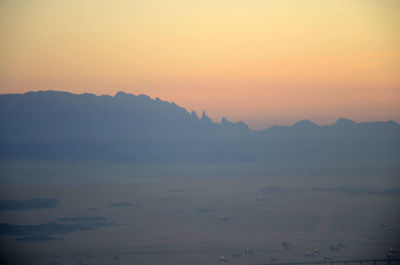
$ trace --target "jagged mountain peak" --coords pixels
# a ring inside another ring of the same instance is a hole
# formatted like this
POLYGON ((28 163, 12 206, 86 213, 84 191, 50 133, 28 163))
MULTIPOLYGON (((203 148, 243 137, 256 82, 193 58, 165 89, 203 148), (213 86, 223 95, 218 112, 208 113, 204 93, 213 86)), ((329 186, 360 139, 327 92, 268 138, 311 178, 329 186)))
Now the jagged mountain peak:
POLYGON ((196 111, 193 110, 190 114, 192 118, 193 117, 195 120, 199 120, 199 118, 196 112, 196 111))
POLYGON ((220 124, 221 123, 222 125, 226 125, 231 124, 233 123, 231 122, 227 119, 224 117, 222 117, 221 120, 220 124))
POLYGON ((201 119, 202 121, 212 123, 212 121, 210 117, 209 118, 204 110, 201 117, 201 119))

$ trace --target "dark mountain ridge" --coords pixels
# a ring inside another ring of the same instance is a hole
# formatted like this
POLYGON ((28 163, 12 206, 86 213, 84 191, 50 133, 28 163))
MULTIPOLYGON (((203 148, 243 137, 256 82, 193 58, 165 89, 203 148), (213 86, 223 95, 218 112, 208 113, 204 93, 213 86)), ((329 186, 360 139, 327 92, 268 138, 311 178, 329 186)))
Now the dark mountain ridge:
POLYGON ((200 118, 195 111, 189 112, 173 103, 151 98, 145 95, 135 95, 119 92, 114 96, 98 96, 91 94, 78 95, 66 92, 48 91, 41 91, 22 94, 8 94, 0 95, 0 158, 29 158, 118 159, 125 159, 133 161, 179 161, 183 160, 208 161, 238 160, 263 161, 309 160, 314 161, 338 159, 371 160, 399 159, 400 155, 400 125, 394 121, 359 123, 342 118, 332 125, 320 126, 308 120, 299 121, 291 126, 274 126, 261 131, 252 130, 243 122, 232 122, 222 117, 220 124, 211 120, 204 111, 200 118))

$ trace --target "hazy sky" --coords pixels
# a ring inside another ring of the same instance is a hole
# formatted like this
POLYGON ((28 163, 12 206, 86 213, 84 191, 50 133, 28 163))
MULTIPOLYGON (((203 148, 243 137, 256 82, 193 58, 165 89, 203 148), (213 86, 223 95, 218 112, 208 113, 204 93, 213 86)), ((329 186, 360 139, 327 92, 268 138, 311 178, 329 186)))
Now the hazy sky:
POLYGON ((236 1, 232 0, 173 1, 161 0, 114 1, 0 0, 0 93, 19 93, 34 90, 62 90, 77 93, 113 94, 121 90, 136 94, 140 93, 174 102, 188 109, 200 112, 204 109, 215 121, 224 116, 232 120, 243 120, 254 128, 263 128, 273 124, 289 124, 300 119, 309 118, 321 124, 331 123, 339 117, 346 117, 359 121, 400 119, 400 1, 336 0, 313 1, 259 0, 236 1))

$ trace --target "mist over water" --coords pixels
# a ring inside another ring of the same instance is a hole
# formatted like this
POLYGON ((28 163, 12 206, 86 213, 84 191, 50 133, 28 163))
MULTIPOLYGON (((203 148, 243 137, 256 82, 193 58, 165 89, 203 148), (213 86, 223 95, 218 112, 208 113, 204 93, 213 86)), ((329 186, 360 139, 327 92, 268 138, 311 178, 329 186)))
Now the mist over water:
POLYGON ((276 176, 262 175, 252 172, 251 168, 264 168, 259 164, 215 164, 211 163, 171 165, 169 172, 164 170, 166 165, 154 164, 138 170, 134 165, 122 163, 95 163, 67 162, 52 166, 51 172, 42 171, 50 161, 36 161, 34 165, 22 162, 13 170, 2 170, 2 177, 9 175, 19 176, 18 183, 2 182, 1 196, 3 200, 26 200, 32 198, 57 198, 60 202, 58 207, 46 209, 2 210, 0 214, 3 223, 25 226, 40 225, 66 218, 72 223, 96 223, 84 217, 104 218, 107 225, 67 231, 44 232, 40 231, 24 234, 13 234, 2 226, 1 231, 2 258, 6 264, 49 264, 54 261, 63 264, 183 264, 218 264, 216 258, 222 255, 229 259, 229 264, 262 264, 277 260, 284 262, 289 261, 323 260, 325 254, 336 259, 385 258, 388 247, 398 249, 400 232, 399 191, 389 192, 396 182, 396 178, 389 176, 276 176), (20 240, 25 237, 34 235, 51 236, 48 240, 20 240), (316 247, 321 252, 312 257, 304 256, 316 247), (340 244, 345 245, 338 251, 330 248, 340 244), (287 250, 282 245, 283 240, 291 245, 287 250), (255 253, 246 255, 245 248, 255 253), (31 171, 31 176, 21 175, 31 171), (36 182, 32 183, 31 177, 36 177, 36 182), (57 179, 57 171, 62 178, 57 179))

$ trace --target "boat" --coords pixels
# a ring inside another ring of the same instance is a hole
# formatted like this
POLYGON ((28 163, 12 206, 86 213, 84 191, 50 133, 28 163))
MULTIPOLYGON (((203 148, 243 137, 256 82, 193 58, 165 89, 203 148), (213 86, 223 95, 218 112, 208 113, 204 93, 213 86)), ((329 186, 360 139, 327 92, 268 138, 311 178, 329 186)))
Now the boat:
POLYGON ((221 256, 217 258, 217 262, 218 260, 221 264, 222 263, 230 261, 223 256, 221 256))

